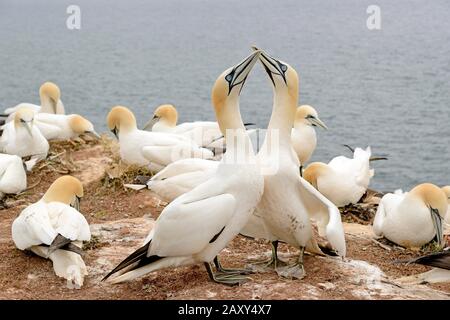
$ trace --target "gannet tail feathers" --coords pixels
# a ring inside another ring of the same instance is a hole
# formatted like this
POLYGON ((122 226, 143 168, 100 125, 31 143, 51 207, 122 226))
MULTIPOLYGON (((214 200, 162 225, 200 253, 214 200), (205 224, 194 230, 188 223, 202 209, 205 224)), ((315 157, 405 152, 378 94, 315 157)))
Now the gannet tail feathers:
POLYGON ((424 265, 443 269, 450 270, 450 251, 448 250, 423 256, 409 260, 400 260, 394 261, 397 263, 411 263, 420 264, 424 265))

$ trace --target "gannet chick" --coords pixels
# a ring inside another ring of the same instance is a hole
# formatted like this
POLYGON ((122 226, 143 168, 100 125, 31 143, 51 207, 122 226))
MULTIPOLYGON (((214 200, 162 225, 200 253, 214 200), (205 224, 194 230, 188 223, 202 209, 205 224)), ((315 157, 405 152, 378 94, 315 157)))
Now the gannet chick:
POLYGON ((297 108, 294 124, 291 135, 292 139, 292 144, 302 166, 304 166, 310 159, 316 147, 317 141, 316 132, 314 127, 318 126, 328 130, 326 125, 319 119, 317 111, 312 107, 308 105, 302 105, 297 108))
POLYGON ((199 158, 208 159, 213 157, 213 153, 209 150, 200 147, 188 138, 174 134, 158 132, 150 132, 137 129, 135 116, 128 108, 120 106, 115 106, 110 112, 107 117, 107 125, 119 140, 121 158, 125 163, 144 166, 148 166, 151 171, 158 172, 168 165, 176 160, 188 158, 199 158))
POLYGON ((0 200, 6 194, 18 194, 27 188, 27 179, 25 169, 21 158, 15 155, 0 154, 0 200))
POLYGON ((450 186, 446 186, 442 188, 442 189, 446 195, 448 199, 448 204, 449 206, 447 212, 445 216, 445 222, 448 224, 450 224, 450 186))
POLYGON ((90 228, 84 216, 78 211, 80 199, 83 195, 83 186, 79 180, 71 176, 63 176, 54 181, 42 198, 37 202, 24 209, 12 224, 12 238, 17 248, 21 250, 29 250, 42 257, 52 260, 54 270, 57 276, 65 278, 69 287, 80 288, 83 284, 84 278, 87 274, 86 266, 81 256, 82 241, 90 241, 90 228))
POLYGON ((230 285, 238 284, 246 279, 240 274, 223 269, 215 258, 219 253, 239 232, 246 223, 261 197, 264 183, 239 111, 239 95, 249 73, 261 52, 256 51, 236 66, 225 70, 217 79, 212 90, 212 100, 218 123, 227 141, 237 141, 227 145, 227 151, 216 171, 214 176, 191 191, 177 198, 162 211, 147 239, 147 244, 137 250, 122 262, 104 278, 114 275, 112 282, 116 283, 130 280, 160 269, 200 263, 204 264, 212 281, 230 285), (213 271, 211 263, 215 259, 217 271, 213 271))
POLYGON ((179 196, 190 191, 196 187, 209 179, 214 175, 217 168, 220 163, 217 161, 202 159, 193 158, 189 159, 181 159, 170 164, 150 179, 147 183, 148 188, 159 195, 162 200, 169 203, 179 196))
POLYGON ((264 192, 262 198, 248 224, 241 230, 241 234, 255 238, 264 238, 273 242, 272 258, 267 263, 274 266, 279 275, 291 278, 302 278, 305 274, 303 263, 303 254, 305 249, 314 252, 320 252, 312 231, 311 219, 317 220, 320 235, 327 237, 334 250, 341 256, 345 256, 346 248, 343 228, 339 211, 333 204, 316 190, 298 174, 299 161, 292 146, 291 132, 298 103, 299 83, 297 72, 288 64, 272 57, 262 50, 260 60, 271 82, 274 93, 273 109, 263 146, 258 155, 259 162, 263 165, 264 173, 264 192), (280 240, 300 249, 300 254, 296 262, 283 268, 278 268, 276 244, 280 240), (277 148, 270 147, 275 141, 277 148))
POLYGON ((25 107, 21 107, 15 112, 13 121, 6 123, 3 127, 3 132, 0 138, 0 148, 2 152, 19 156, 20 157, 26 157, 31 156, 31 159, 25 163, 29 172, 37 162, 46 158, 48 153, 49 147, 48 142, 35 124, 35 113, 32 109, 25 107))
POLYGON ((430 183, 425 183, 417 186, 407 193, 387 193, 381 200, 376 213, 373 224, 373 229, 376 236, 382 236, 395 243, 401 246, 409 248, 418 248, 436 238, 439 244, 443 245, 443 233, 442 220, 448 209, 448 198, 442 189, 430 183))
POLYGON ((326 197, 339 207, 357 203, 365 193, 374 174, 374 170, 370 168, 371 150, 369 146, 366 150, 356 148, 352 159, 342 156, 335 157, 327 164, 319 162, 311 163, 307 167, 303 173, 303 177, 326 197))
POLYGON ((178 113, 175 107, 170 104, 160 105, 155 111, 153 118, 145 125, 144 130, 156 132, 164 132, 178 134, 182 135, 192 140, 200 146, 205 147, 209 145, 222 136, 218 123, 213 121, 203 121, 187 122, 177 125, 178 113))
POLYGON ((90 121, 79 115, 75 114, 68 115, 60 114, 39 113, 35 115, 36 124, 41 132, 47 140, 67 140, 76 138, 82 135, 88 135, 98 139, 100 137, 95 130, 93 125, 90 121))
POLYGON ((61 95, 59 87, 55 84, 51 82, 46 82, 40 86, 39 92, 41 104, 37 105, 29 103, 21 103, 14 107, 6 109, 4 113, 8 115, 15 112, 22 107, 27 107, 32 109, 36 112, 44 113, 57 114, 65 114, 64 106, 60 98, 61 95))

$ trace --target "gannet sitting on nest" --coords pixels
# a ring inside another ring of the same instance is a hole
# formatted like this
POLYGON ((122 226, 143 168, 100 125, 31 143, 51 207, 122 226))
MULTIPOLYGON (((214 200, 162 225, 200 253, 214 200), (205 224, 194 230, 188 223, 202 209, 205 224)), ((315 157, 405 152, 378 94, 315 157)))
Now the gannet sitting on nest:
POLYGON ((107 117, 107 123, 109 128, 119 140, 121 158, 125 163, 143 166, 148 166, 151 171, 157 172, 176 160, 188 158, 199 158, 208 159, 213 157, 213 153, 209 150, 200 147, 188 138, 179 135, 157 132, 150 132, 137 129, 135 116, 128 108, 120 106, 115 106, 109 113, 107 117))
POLYGON ((214 176, 191 191, 177 198, 162 211, 147 239, 147 243, 124 260, 105 277, 116 276, 110 281, 117 283, 130 280, 160 269, 200 263, 204 263, 211 280, 228 285, 238 284, 247 279, 237 271, 231 271, 222 268, 216 257, 237 234, 246 223, 262 195, 264 184, 251 144, 242 121, 239 109, 239 95, 249 73, 261 52, 256 51, 236 66, 228 69, 217 78, 212 91, 212 100, 218 122, 228 144, 226 153, 215 173, 214 176), (214 259, 217 271, 213 271, 211 263, 214 259), (236 139, 237 143, 228 143, 236 139))
POLYGON ((49 144, 38 128, 35 123, 35 113, 32 109, 25 107, 21 107, 15 112, 13 120, 2 126, 3 131, 0 140, 0 150, 5 153, 16 155, 20 157, 26 157, 31 156, 31 159, 25 163, 29 172, 37 162, 46 158, 49 150, 49 144))
POLYGON ((60 91, 59 87, 55 84, 51 82, 46 82, 42 84, 39 90, 41 105, 37 105, 29 103, 21 103, 14 107, 6 109, 4 113, 8 115, 15 112, 20 108, 24 106, 30 108, 36 112, 44 113, 57 114, 65 114, 64 106, 60 98, 60 91))
POLYGON ((87 274, 87 270, 81 255, 82 241, 89 241, 91 236, 89 226, 83 215, 78 211, 79 201, 83 194, 83 187, 79 180, 71 176, 62 176, 53 182, 41 200, 25 208, 12 224, 12 238, 17 248, 21 250, 29 250, 42 257, 52 260, 54 270, 57 275, 66 279, 69 287, 80 288, 83 284, 84 278, 87 274))
POLYGON ((395 243, 404 247, 411 248, 419 248, 436 238, 439 245, 443 246, 443 231, 442 220, 447 212, 448 206, 448 198, 442 189, 430 183, 425 183, 417 186, 407 193, 389 193, 383 196, 377 210, 373 224, 373 229, 376 236, 382 236, 395 243))
POLYGON ((294 127, 291 133, 292 145, 299 159, 301 166, 305 166, 311 157, 317 145, 317 139, 316 132, 314 127, 318 126, 328 130, 326 125, 319 119, 317 111, 312 107, 308 105, 302 105, 297 108, 294 124, 294 127))
POLYGON ((335 157, 327 164, 319 162, 310 163, 303 172, 303 177, 326 197, 333 202, 336 206, 341 207, 358 202, 364 194, 369 186, 370 180, 374 175, 374 170, 370 168, 370 161, 382 158, 371 158, 371 150, 369 146, 366 150, 355 148, 352 159, 342 156, 335 157))
POLYGON ((6 154, 0 154, 0 200, 6 194, 17 194, 21 192, 26 189, 27 185, 27 179, 25 169, 22 160, 19 156, 6 154))

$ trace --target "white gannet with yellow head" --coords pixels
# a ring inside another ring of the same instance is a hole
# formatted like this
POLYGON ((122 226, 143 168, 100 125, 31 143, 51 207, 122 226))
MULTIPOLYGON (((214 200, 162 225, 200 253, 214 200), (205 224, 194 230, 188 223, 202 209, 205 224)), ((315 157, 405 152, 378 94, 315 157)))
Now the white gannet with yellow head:
POLYGON ((19 156, 0 153, 0 200, 6 194, 18 194, 26 189, 27 185, 27 181, 26 172, 22 160, 19 156))
POLYGON ((178 113, 175 107, 170 104, 160 105, 155 111, 153 118, 145 125, 144 130, 150 130, 154 132, 165 132, 179 134, 191 139, 200 146, 206 147, 218 139, 220 139, 222 136, 218 123, 213 121, 203 121, 187 122, 177 125, 178 113))
POLYGON ((291 132, 298 104, 299 82, 297 72, 288 64, 272 57, 262 51, 260 60, 271 82, 274 93, 273 109, 266 136, 263 146, 258 154, 258 158, 262 166, 269 169, 264 175, 264 193, 255 211, 246 227, 240 232, 244 235, 256 238, 264 238, 273 242, 273 257, 267 262, 274 266, 277 272, 284 277, 295 278, 300 278, 304 277, 303 256, 305 248, 314 252, 320 252, 312 232, 311 218, 318 223, 320 235, 327 237, 334 250, 341 256, 345 256, 346 248, 343 228, 339 211, 333 203, 328 200, 299 175, 299 160, 292 147, 291 132), (277 268, 277 253, 276 246, 279 240, 287 243, 300 249, 300 256, 294 264, 281 268, 277 268))
POLYGON ((334 158, 327 164, 319 162, 310 163, 303 172, 303 177, 325 196, 337 206, 342 207, 349 204, 354 204, 358 202, 365 193, 374 174, 374 170, 370 168, 370 161, 382 158, 371 158, 371 150, 369 146, 366 150, 359 148, 354 150, 353 158, 348 158, 344 156, 339 156, 334 158))
POLYGON ((93 124, 85 118, 77 114, 64 115, 64 114, 37 113, 35 117, 36 124, 41 132, 47 140, 65 140, 77 138, 81 135, 87 135, 98 139, 100 137, 95 130, 93 124))
POLYGON ((240 283, 246 279, 236 271, 230 271, 222 268, 216 257, 239 232, 246 223, 260 199, 264 188, 264 181, 254 155, 250 141, 241 118, 239 106, 239 95, 249 73, 256 62, 260 53, 256 51, 236 66, 226 70, 217 78, 212 91, 212 101, 219 126, 227 141, 234 141, 237 143, 228 143, 226 154, 212 177, 189 192, 177 198, 162 211, 147 239, 147 243, 132 254, 107 275, 105 279, 113 275, 112 282, 116 283, 130 280, 160 269, 200 263, 204 264, 212 281, 231 285, 240 283), (216 262, 217 272, 213 271, 211 264, 212 260, 216 262))
POLYGON ((21 103, 14 107, 6 109, 4 113, 9 115, 17 111, 21 107, 26 107, 30 108, 36 112, 44 113, 57 114, 64 114, 65 112, 64 106, 60 98, 61 95, 59 87, 55 84, 51 82, 46 82, 40 86, 39 92, 41 104, 37 105, 29 103, 21 103))
POLYGON ((188 138, 179 135, 168 133, 143 131, 137 128, 135 115, 127 108, 122 106, 115 106, 109 113, 107 117, 107 123, 109 128, 119 140, 120 148, 120 155, 122 160, 129 164, 148 166, 150 170, 157 172, 176 160, 188 158, 200 158, 207 159, 213 157, 213 153, 209 150, 200 147, 188 138))
POLYGON ((430 183, 425 183, 417 186, 409 192, 405 193, 398 192, 394 194, 390 193, 383 196, 379 205, 374 219, 373 226, 374 233, 378 236, 382 236, 399 245, 409 248, 417 248, 432 241, 435 237, 439 245, 443 245, 443 231, 442 220, 447 212, 448 206, 448 198, 442 189, 430 183))
POLYGON ((291 133, 292 145, 299 159, 301 166, 304 166, 310 159, 316 147, 317 143, 316 131, 314 127, 318 126, 325 129, 328 129, 326 125, 320 120, 317 111, 312 107, 308 105, 302 105, 297 108, 295 117, 294 126, 291 133))
POLYGON ((82 241, 89 241, 91 236, 89 225, 84 216, 78 211, 80 198, 83 197, 83 186, 79 180, 71 176, 63 176, 54 181, 42 198, 37 202, 24 209, 12 224, 12 238, 17 248, 21 250, 29 250, 42 257, 52 260, 54 270, 57 275, 66 279, 70 287, 80 288, 83 284, 84 278, 88 273, 82 257, 82 241))
POLYGON ((46 158, 48 153, 49 147, 48 142, 42 134, 35 123, 35 110, 25 107, 21 107, 15 112, 13 120, 2 126, 3 132, 0 138, 0 150, 5 153, 16 155, 20 157, 31 157, 31 159, 25 163, 28 170, 31 170, 35 163, 46 158))
POLYGON ((449 207, 448 208, 446 216, 445 214, 445 219, 446 223, 450 225, 450 186, 446 186, 441 189, 445 192, 445 193, 448 199, 448 203, 449 207))

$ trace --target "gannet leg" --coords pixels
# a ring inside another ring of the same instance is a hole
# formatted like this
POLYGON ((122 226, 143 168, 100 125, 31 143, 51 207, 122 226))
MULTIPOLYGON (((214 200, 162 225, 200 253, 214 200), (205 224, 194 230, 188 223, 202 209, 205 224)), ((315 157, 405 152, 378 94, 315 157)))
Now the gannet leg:
POLYGON ((250 280, 250 278, 242 275, 236 274, 229 274, 219 273, 221 272, 214 273, 210 264, 210 263, 205 262, 204 264, 210 278, 214 282, 230 286, 239 285, 244 283, 250 280))
POLYGON ((285 266, 287 264, 286 263, 278 258, 278 249, 277 251, 279 240, 271 241, 271 245, 272 253, 270 258, 257 261, 251 264, 250 265, 251 269, 257 271, 261 271, 261 269, 276 269, 281 266, 285 266))
POLYGON ((216 256, 213 261, 216 268, 218 272, 225 274, 238 274, 245 275, 253 273, 252 270, 248 269, 243 269, 225 268, 223 267, 218 259, 218 257, 216 256))
POLYGON ((292 279, 302 279, 306 274, 304 269, 303 258, 305 250, 305 247, 300 247, 300 254, 298 259, 296 263, 289 265, 285 267, 279 268, 276 269, 277 274, 282 277, 292 279))

